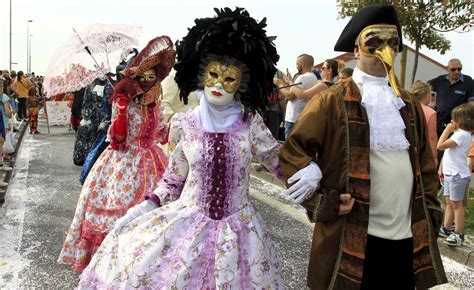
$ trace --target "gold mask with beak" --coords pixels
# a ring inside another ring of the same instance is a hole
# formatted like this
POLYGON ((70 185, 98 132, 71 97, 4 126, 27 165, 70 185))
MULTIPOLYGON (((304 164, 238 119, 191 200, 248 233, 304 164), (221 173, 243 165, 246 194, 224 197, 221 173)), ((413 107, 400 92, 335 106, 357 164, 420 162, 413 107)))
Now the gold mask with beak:
POLYGON ((400 91, 397 84, 394 70, 393 69, 393 65, 399 48, 400 40, 397 29, 398 26, 386 24, 377 24, 368 26, 363 30, 360 33, 356 41, 356 44, 359 48, 360 53, 369 56, 375 56, 382 62, 389 78, 389 82, 396 96, 400 96, 400 91))

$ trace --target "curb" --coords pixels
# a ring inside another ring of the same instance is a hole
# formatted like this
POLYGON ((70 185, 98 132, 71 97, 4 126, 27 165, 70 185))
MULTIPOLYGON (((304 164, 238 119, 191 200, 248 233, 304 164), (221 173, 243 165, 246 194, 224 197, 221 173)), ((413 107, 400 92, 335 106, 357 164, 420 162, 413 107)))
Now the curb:
MULTIPOLYGON (((22 140, 28 127, 28 121, 23 121, 20 125, 18 132, 20 133, 15 145, 15 150, 13 154, 12 153, 12 158, 15 160, 12 162, 10 162, 10 166, 13 168, 11 171, 7 171, 5 174, 4 180, 2 181, 9 183, 13 175, 14 169, 14 165, 15 165, 18 152, 21 145, 22 140)), ((5 192, 4 193, 0 193, 0 206, 2 206, 5 200, 5 197, 8 190, 8 186, 4 188, 5 192)))
POLYGON ((456 247, 447 245, 444 241, 445 238, 441 237, 438 238, 438 247, 442 255, 448 257, 453 260, 474 270, 474 246, 466 234, 466 239, 462 246, 458 246, 456 247))

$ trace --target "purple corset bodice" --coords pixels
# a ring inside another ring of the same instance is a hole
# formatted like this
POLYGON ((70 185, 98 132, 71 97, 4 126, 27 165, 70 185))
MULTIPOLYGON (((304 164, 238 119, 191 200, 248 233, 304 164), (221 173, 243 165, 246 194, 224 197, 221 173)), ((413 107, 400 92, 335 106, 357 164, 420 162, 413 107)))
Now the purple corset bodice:
POLYGON ((227 150, 226 146, 223 141, 224 137, 224 133, 213 134, 215 137, 210 139, 213 141, 213 148, 215 148, 215 152, 212 161, 212 173, 213 178, 211 190, 206 197, 206 202, 209 206, 208 212, 210 217, 213 219, 218 220, 222 219, 224 215, 224 204, 228 193, 226 181, 226 170, 227 158, 225 153, 227 150))
POLYGON ((218 133, 202 132, 201 138, 202 152, 207 152, 194 169, 199 183, 198 204, 205 215, 215 220, 220 220, 231 215, 237 211, 245 204, 247 204, 247 192, 243 192, 239 186, 239 182, 248 178, 246 173, 240 171, 240 162, 242 158, 250 158, 250 156, 243 157, 242 148, 238 141, 239 136, 239 132, 218 133))
POLYGON ((273 172, 279 173, 278 162, 279 144, 275 141, 258 114, 246 120, 240 118, 224 133, 217 133, 205 131, 197 121, 193 111, 178 115, 172 120, 169 138, 173 151, 170 157, 169 166, 155 192, 162 205, 178 199, 180 204, 185 204, 211 219, 216 220, 222 220, 238 214, 243 209, 252 205, 249 200, 249 185, 251 161, 254 156, 273 172))

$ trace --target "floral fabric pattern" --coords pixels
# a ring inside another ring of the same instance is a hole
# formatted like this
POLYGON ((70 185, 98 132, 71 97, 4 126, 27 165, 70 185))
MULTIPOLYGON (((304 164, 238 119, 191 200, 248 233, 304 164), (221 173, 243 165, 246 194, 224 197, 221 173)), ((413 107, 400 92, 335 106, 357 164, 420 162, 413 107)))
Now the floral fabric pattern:
POLYGON ((128 108, 128 132, 125 150, 111 150, 109 146, 100 156, 94 165, 86 179, 80 195, 74 218, 68 232, 58 262, 72 264, 73 269, 81 271, 86 267, 95 252, 107 234, 112 228, 116 220, 125 214, 129 208, 142 201, 144 196, 152 193, 167 166, 167 158, 156 143, 166 136, 167 129, 163 124, 159 105, 149 108, 130 104, 128 108))
POLYGON ((278 155, 280 146, 266 127, 260 115, 250 116, 245 123, 241 118, 225 133, 211 133, 203 130, 192 111, 176 114, 171 123, 169 139, 171 145, 175 147, 166 172, 154 193, 158 196, 163 206, 135 219, 123 228, 119 234, 112 231, 106 238, 89 265, 82 273, 79 288, 108 289, 126 288, 151 289, 284 289, 281 267, 269 234, 260 215, 256 212, 248 198, 251 159, 254 155, 273 173, 280 177, 278 155))

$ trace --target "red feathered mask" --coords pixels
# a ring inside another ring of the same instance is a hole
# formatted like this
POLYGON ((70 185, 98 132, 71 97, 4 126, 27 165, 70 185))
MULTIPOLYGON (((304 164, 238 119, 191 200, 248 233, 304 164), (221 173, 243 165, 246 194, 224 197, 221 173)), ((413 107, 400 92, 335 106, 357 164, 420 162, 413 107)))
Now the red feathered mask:
POLYGON ((115 88, 113 99, 115 99, 118 94, 122 94, 134 100, 141 100, 138 102, 143 105, 147 105, 157 100, 161 91, 161 86, 160 82, 170 73, 175 61, 175 52, 171 39, 167 36, 162 36, 152 39, 146 46, 134 59, 129 68, 124 71, 125 78, 120 81, 115 88), (149 69, 154 69, 157 75, 158 81, 152 88, 145 92, 140 86, 136 77, 149 69))

